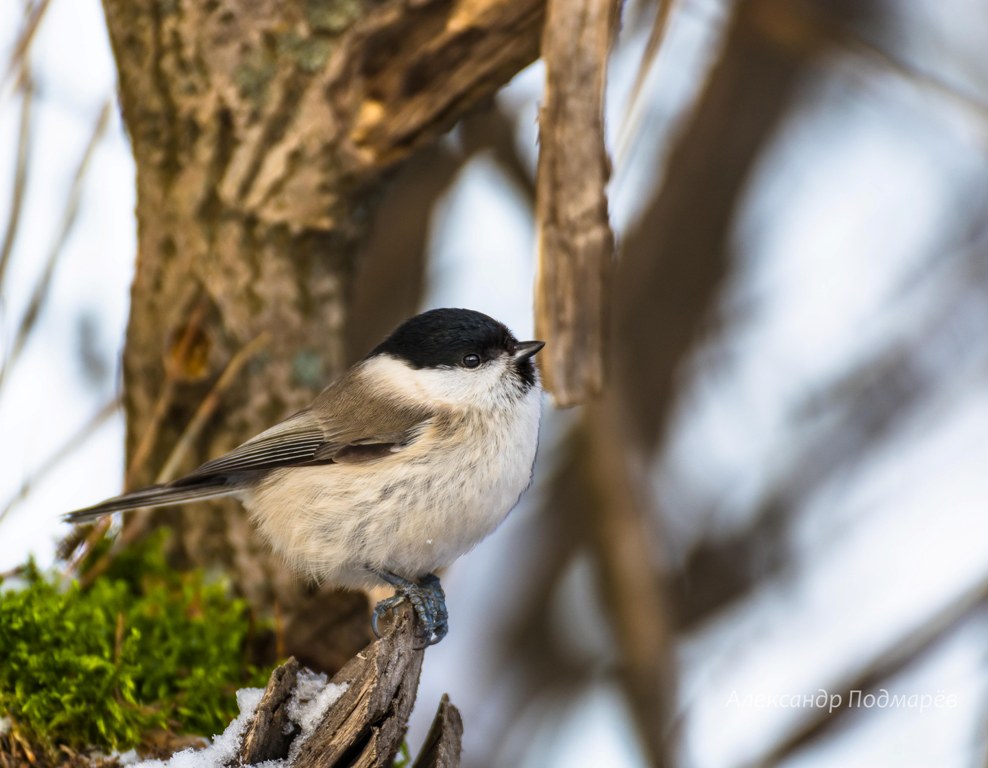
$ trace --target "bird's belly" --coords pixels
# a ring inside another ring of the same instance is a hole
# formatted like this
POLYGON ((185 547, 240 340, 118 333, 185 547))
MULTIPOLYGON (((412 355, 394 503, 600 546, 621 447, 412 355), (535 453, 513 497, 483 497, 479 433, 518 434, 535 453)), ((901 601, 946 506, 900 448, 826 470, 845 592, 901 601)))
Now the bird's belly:
POLYGON ((407 578, 416 578, 447 566, 492 532, 503 520, 530 482, 536 435, 519 450, 496 458, 487 453, 471 455, 451 449, 443 456, 401 454, 364 465, 334 465, 280 470, 246 497, 245 504, 265 537, 298 569, 320 579, 352 588, 377 583, 370 571, 387 570, 407 578))

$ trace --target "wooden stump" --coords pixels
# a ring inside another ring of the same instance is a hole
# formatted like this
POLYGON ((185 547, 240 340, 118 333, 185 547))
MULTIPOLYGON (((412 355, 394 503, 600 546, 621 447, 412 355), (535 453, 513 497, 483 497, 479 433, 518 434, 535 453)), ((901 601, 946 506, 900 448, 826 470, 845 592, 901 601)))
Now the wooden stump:
MULTIPOLYGON (((390 767, 401 745, 415 700, 424 654, 423 639, 410 615, 403 612, 388 633, 352 658, 328 683, 344 689, 320 716, 317 724, 309 730, 302 729, 290 717, 291 702, 296 698, 302 669, 294 658, 274 670, 259 704, 246 728, 237 758, 230 766, 243 766, 276 759, 290 759, 291 768, 341 768, 345 766, 390 767)), ((453 768, 459 765, 463 722, 458 711, 444 694, 415 768, 453 768)))

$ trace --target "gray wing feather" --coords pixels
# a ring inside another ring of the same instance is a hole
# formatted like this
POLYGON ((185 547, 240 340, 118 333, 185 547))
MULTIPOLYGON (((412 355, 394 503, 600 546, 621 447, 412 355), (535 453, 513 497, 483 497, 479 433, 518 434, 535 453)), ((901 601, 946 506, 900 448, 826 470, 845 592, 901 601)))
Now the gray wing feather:
POLYGON ((323 430, 308 412, 303 411, 258 435, 227 454, 204 464, 189 474, 167 484, 153 486, 110 499, 94 506, 70 512, 64 518, 70 522, 84 522, 110 513, 149 507, 168 506, 196 500, 203 500, 231 495, 240 490, 242 477, 262 470, 311 462, 326 440, 323 430))
POLYGON ((434 414, 427 409, 400 407, 396 403, 363 392, 359 398, 352 395, 347 375, 321 394, 314 404, 319 416, 311 409, 299 412, 220 457, 204 464, 187 475, 167 484, 141 489, 65 515, 69 522, 82 522, 113 512, 149 507, 164 506, 231 495, 241 490, 246 482, 268 470, 285 467, 338 463, 358 463, 374 461, 401 450, 415 440, 429 425, 434 414))
POLYGON ((226 454, 201 466, 179 481, 198 481, 207 476, 230 475, 310 462, 316 457, 317 453, 326 443, 326 434, 316 418, 308 411, 302 411, 260 434, 226 454))
POLYGON ((168 506, 198 500, 223 497, 232 494, 238 489, 219 485, 211 485, 180 487, 174 487, 167 485, 158 485, 113 498, 96 505, 67 513, 63 518, 68 522, 77 523, 89 521, 110 513, 152 507, 168 506))

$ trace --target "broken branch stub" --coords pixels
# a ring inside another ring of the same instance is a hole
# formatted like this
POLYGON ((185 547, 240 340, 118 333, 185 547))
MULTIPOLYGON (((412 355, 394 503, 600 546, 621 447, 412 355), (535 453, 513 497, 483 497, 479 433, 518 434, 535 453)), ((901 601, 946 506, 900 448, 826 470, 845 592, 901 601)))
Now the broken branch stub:
POLYGON ((413 768, 455 768, 460 762, 463 726, 459 711, 450 701, 448 694, 444 694, 435 717, 413 768))
POLYGON ((292 657, 272 672, 263 696, 245 733, 239 752, 237 765, 250 765, 266 761, 281 759, 288 755, 294 735, 294 730, 288 715, 288 706, 298 681, 299 663, 292 657))
MULTIPOLYGON (((340 768, 355 766, 390 768, 403 740, 415 698, 424 654, 423 636, 407 611, 398 617, 391 631, 356 655, 327 684, 344 689, 308 731, 292 720, 292 703, 297 697, 302 669, 293 657, 275 670, 246 729, 234 762, 229 766, 248 766, 271 760, 290 760, 291 768, 340 768)), ((456 768, 459 764, 463 726, 459 712, 444 694, 421 752, 415 764, 415 768, 456 768)))
POLYGON ((352 658, 332 679, 333 684, 346 684, 346 691, 327 711, 315 731, 302 746, 293 768, 327 768, 331 766, 390 766, 400 746, 415 699, 424 653, 421 640, 413 629, 413 623, 406 613, 402 613, 391 631, 352 658))
POLYGON ((549 342, 540 360, 546 386, 560 406, 576 405, 601 392, 604 376, 604 348, 608 295, 615 240, 610 226, 605 188, 611 170, 604 142, 603 101, 607 58, 619 19, 619 3, 614 0, 549 0, 541 48, 546 65, 545 101, 540 111, 540 147, 536 191, 536 211, 539 228, 539 260, 536 293, 536 334, 549 342))

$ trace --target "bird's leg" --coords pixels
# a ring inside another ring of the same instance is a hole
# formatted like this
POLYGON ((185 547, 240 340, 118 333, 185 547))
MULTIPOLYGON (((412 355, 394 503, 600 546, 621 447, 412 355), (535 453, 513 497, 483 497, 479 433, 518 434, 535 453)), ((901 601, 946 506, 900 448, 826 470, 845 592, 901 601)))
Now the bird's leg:
POLYGON ((445 596, 438 577, 432 573, 416 581, 408 580, 387 571, 374 571, 380 578, 395 587, 396 595, 380 602, 375 606, 372 618, 372 627, 376 635, 380 637, 378 626, 381 617, 392 610, 406 600, 411 604, 425 632, 427 645, 437 644, 448 632, 448 615, 445 603, 445 596))

